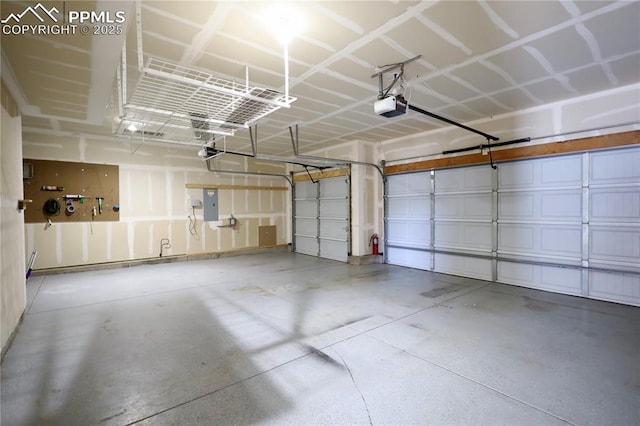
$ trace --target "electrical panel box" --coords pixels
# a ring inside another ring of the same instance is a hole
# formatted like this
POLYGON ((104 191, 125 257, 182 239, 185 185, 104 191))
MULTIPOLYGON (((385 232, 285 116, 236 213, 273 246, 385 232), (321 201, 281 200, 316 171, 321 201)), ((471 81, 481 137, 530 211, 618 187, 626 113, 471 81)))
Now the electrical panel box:
POLYGON ((210 188, 203 188, 203 205, 204 209, 203 220, 206 221, 218 221, 218 190, 210 188))

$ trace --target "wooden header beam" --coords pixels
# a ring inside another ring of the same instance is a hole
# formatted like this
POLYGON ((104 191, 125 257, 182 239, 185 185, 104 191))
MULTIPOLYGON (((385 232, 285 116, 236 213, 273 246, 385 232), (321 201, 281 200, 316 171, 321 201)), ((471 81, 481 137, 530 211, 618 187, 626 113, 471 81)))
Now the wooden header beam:
MULTIPOLYGON (((344 176, 348 176, 349 172, 345 169, 332 169, 330 170, 314 171, 309 173, 313 179, 313 180, 344 176)), ((306 172, 302 172, 293 176, 293 181, 296 182, 307 181, 312 180, 306 172)))
MULTIPOLYGON (((492 150, 493 161, 496 162, 520 159, 563 154, 618 147, 629 145, 640 144, 640 130, 621 133, 591 137, 562 142, 556 142, 506 149, 492 150)), ((489 156, 481 153, 475 153, 466 155, 454 156, 397 165, 391 165, 384 168, 385 174, 394 174, 470 165, 489 164, 489 156)))

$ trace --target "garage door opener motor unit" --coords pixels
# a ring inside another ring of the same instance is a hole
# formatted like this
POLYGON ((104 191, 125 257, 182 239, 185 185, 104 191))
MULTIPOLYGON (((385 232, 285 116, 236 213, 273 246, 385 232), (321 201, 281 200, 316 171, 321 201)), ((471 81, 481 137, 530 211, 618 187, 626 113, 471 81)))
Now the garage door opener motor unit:
POLYGON ((406 113, 407 103, 403 96, 399 95, 393 95, 379 100, 374 103, 374 110, 376 114, 381 115, 385 117, 394 117, 406 113))

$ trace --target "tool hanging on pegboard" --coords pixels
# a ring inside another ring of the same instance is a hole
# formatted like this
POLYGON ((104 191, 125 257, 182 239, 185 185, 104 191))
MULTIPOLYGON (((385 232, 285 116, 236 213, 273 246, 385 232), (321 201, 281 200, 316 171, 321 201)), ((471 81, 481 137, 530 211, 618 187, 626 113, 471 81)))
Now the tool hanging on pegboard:
POLYGON ((59 215, 60 211, 60 204, 55 198, 51 198, 47 200, 46 200, 43 206, 43 213, 47 216, 55 216, 59 215))
POLYGON ((72 200, 68 199, 67 198, 65 212, 67 215, 71 215, 76 212, 76 208, 73 204, 72 200))

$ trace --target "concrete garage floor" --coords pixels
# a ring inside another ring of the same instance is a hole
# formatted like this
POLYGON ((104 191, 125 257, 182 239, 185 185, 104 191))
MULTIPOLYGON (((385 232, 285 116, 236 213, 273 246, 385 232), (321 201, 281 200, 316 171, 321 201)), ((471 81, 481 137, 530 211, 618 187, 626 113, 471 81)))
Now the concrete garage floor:
POLYGON ((2 425, 251 424, 523 424, 640 425, 640 309, 596 301, 381 264, 355 266, 286 252, 35 277, 28 282, 28 309, 21 328, 2 365, 2 425))

